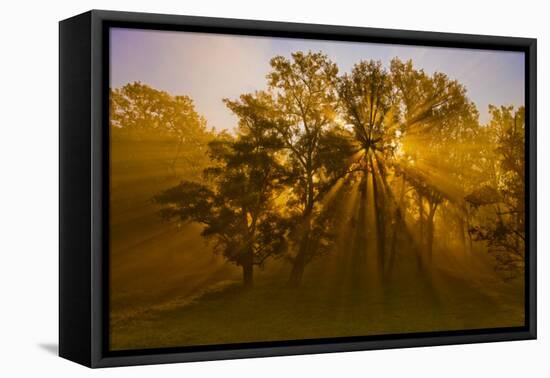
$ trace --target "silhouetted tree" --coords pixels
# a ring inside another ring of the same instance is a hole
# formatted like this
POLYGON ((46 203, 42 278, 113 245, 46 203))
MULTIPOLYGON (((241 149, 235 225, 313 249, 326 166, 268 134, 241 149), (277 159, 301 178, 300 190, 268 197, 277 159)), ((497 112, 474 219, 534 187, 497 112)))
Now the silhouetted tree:
POLYGON ((345 135, 337 132, 335 123, 338 97, 336 92, 337 66, 321 53, 309 53, 295 52, 290 60, 279 55, 271 60, 271 72, 267 75, 269 88, 274 97, 273 105, 277 113, 277 121, 272 124, 273 129, 284 147, 292 185, 292 190, 288 204, 298 209, 295 213, 297 242, 298 246, 295 254, 291 258, 292 266, 290 285, 298 285, 301 281, 306 265, 321 252, 314 244, 314 238, 319 237, 320 227, 316 222, 319 210, 316 206, 328 190, 337 180, 345 175, 348 161, 345 157, 351 149, 345 135))
POLYGON ((486 242, 490 253, 494 255, 498 263, 497 269, 505 274, 505 278, 513 278, 524 268, 525 260, 525 165, 524 161, 525 151, 525 109, 522 107, 516 110, 512 107, 498 107, 490 106, 491 120, 487 126, 493 142, 496 147, 494 163, 495 175, 492 180, 487 180, 485 185, 473 191, 464 198, 473 207, 477 215, 483 214, 469 230, 475 240, 486 242))
MULTIPOLYGON (((345 74, 340 78, 338 88, 343 114, 344 121, 352 126, 355 138, 361 153, 354 164, 361 168, 363 175, 360 190, 360 205, 358 223, 364 230, 366 226, 366 218, 367 194, 370 177, 372 183, 375 212, 375 222, 379 269, 383 271, 386 249, 386 239, 387 219, 391 212, 393 196, 387 182, 387 166, 391 160, 395 146, 394 142, 398 128, 398 109, 390 75, 382 66, 381 61, 361 61, 353 67, 351 74, 345 74)), ((359 235, 358 259, 366 252, 366 244, 364 232, 359 235)))
POLYGON ((214 250, 222 255, 229 261, 241 266, 243 270, 243 282, 245 287, 251 287, 253 283, 253 267, 264 263, 270 257, 281 256, 286 250, 287 244, 288 223, 276 208, 274 199, 281 189, 282 168, 277 160, 278 141, 266 132, 265 122, 269 122, 263 116, 261 102, 253 97, 242 97, 246 105, 241 105, 227 101, 228 106, 238 115, 240 119, 237 137, 222 135, 209 145, 210 158, 216 164, 204 170, 206 184, 183 182, 173 188, 167 190, 155 197, 155 201, 163 206, 160 213, 164 219, 178 218, 183 221, 192 221, 205 225, 202 235, 214 241, 214 250))

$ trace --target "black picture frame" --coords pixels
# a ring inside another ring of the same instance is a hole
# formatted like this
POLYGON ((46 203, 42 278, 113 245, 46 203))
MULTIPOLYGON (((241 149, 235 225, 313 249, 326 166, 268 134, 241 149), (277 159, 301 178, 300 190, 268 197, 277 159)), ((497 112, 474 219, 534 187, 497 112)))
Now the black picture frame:
POLYGON ((59 46, 59 186, 59 355, 89 367, 101 367, 318 353, 517 340, 536 339, 536 47, 536 39, 335 26, 152 14, 93 10, 60 22, 59 46), (109 130, 108 126, 109 54, 108 28, 114 26, 145 29, 195 31, 210 33, 385 43, 392 44, 455 47, 482 49, 521 51, 525 53, 526 147, 526 218, 525 327, 490 329, 328 339, 222 345, 114 352, 108 351, 109 209, 109 130))

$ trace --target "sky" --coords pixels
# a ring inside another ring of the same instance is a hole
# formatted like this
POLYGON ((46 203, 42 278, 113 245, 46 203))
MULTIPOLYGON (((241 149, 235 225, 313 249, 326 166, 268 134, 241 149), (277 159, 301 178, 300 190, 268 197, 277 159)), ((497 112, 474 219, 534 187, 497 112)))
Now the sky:
POLYGON ((226 35, 175 31, 163 31, 117 28, 112 28, 110 34, 110 87, 117 88, 132 82, 138 81, 173 95, 187 95, 193 99, 197 111, 207 119, 209 127, 232 130, 237 124, 237 119, 222 102, 223 98, 235 99, 244 93, 265 89, 270 59, 278 54, 288 57, 295 51, 321 51, 337 64, 341 73, 350 71, 354 64, 361 60, 380 60, 387 68, 392 58, 398 57, 402 60, 412 59, 415 67, 424 69, 426 73, 442 72, 463 84, 467 89, 468 96, 476 105, 480 114, 480 121, 485 124, 489 119, 488 104, 524 106, 524 56, 522 52, 381 44, 358 42, 329 41, 266 37, 226 35))

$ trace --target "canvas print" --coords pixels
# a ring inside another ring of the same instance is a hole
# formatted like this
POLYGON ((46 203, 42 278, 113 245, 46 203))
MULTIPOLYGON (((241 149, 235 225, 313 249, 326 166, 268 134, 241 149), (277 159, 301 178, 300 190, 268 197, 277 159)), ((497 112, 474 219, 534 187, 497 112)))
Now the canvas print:
POLYGON ((308 340, 522 327, 525 323, 525 57, 523 52, 201 33, 118 28, 109 31, 110 220, 109 225, 109 350, 119 351, 275 341, 308 340))

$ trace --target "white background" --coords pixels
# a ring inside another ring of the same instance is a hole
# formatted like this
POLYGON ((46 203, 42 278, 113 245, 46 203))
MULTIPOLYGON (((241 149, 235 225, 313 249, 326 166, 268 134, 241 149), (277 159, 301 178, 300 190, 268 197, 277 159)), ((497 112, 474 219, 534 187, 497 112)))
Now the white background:
POLYGON ((283 377, 376 376, 469 377, 496 376, 501 377, 550 376, 550 329, 547 322, 549 277, 545 253, 549 245, 546 215, 550 214, 548 195, 550 185, 546 170, 550 158, 547 103, 549 83, 550 22, 544 1, 480 1, 460 0, 448 1, 394 0, 390 1, 348 0, 317 1, 281 0, 254 1, 236 0, 219 1, 201 0, 135 0, 129 1, 82 0, 73 2, 27 1, 7 1, 3 3, 0 25, 0 178, 0 377, 66 376, 147 377, 283 377), (57 341, 58 185, 58 21, 93 8, 195 15, 436 31, 538 37, 538 152, 539 306, 539 341, 530 341, 331 354, 93 370, 84 368, 56 356, 57 341))

